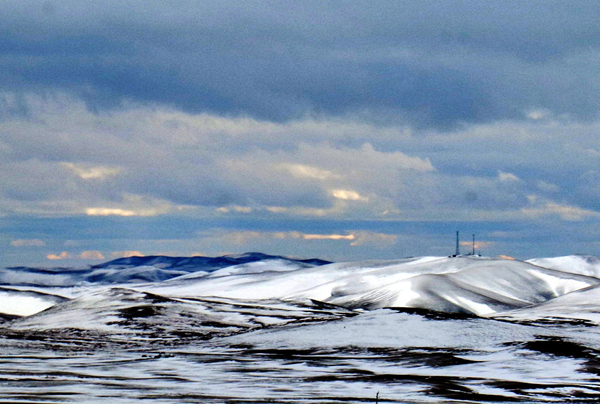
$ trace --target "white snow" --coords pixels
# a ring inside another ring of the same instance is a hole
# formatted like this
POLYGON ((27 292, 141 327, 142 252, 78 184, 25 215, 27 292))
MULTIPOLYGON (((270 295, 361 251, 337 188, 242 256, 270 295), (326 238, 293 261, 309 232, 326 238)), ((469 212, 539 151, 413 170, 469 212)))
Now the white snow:
POLYGON ((13 315, 24 316, 30 315, 44 310, 55 305, 55 302, 38 297, 27 295, 22 295, 0 291, 0 313, 13 315))
POLYGON ((427 257, 398 260, 339 263, 316 267, 277 260, 267 260, 229 267, 214 272, 199 271, 165 281, 153 280, 160 274, 155 267, 101 269, 98 274, 123 283, 119 285, 58 283, 62 288, 19 286, 0 288, 0 313, 28 316, 0 324, 1 331, 11 331, 11 338, 0 338, 2 374, 9 383, 0 386, 0 398, 63 401, 136 403, 142 401, 252 402, 259 401, 320 403, 325 402, 374 402, 377 391, 384 401, 420 403, 497 401, 565 402, 585 393, 592 401, 600 391, 596 365, 600 343, 597 327, 578 326, 582 321, 600 325, 600 279, 596 275, 596 257, 571 256, 525 262, 476 257, 427 257))
POLYGON ((548 268, 555 269, 565 272, 573 273, 596 277, 600 278, 600 258, 598 257, 586 255, 572 255, 568 256, 547 258, 539 258, 528 260, 526 262, 548 268))
POLYGON ((373 261, 350 263, 338 263, 312 268, 281 271, 275 266, 273 271, 262 270, 256 273, 236 269, 221 274, 192 279, 186 276, 147 286, 154 293, 170 296, 217 296, 236 299, 277 299, 297 301, 313 299, 349 308, 373 309, 387 307, 413 307, 448 312, 464 312, 486 316, 494 313, 541 303, 553 298, 600 283, 600 279, 543 268, 525 262, 473 257, 427 257, 427 258, 390 261, 373 261))
MULTIPOLYGON (((470 256, 460 257, 425 257, 396 260, 351 262, 316 266, 277 259, 271 259, 228 267, 213 272, 199 271, 163 281, 156 280, 162 270, 150 266, 121 269, 103 269, 96 271, 98 276, 120 282, 128 288, 174 298, 199 298, 214 297, 230 299, 303 302, 314 300, 348 308, 369 310, 388 307, 416 308, 444 312, 467 313, 479 316, 491 316, 519 309, 520 316, 535 312, 526 310, 574 292, 600 285, 600 278, 589 275, 597 265, 598 258, 575 256, 532 260, 525 262, 470 256), (556 269, 543 268, 541 263, 546 263, 556 269)), ((56 301, 40 296, 14 291, 0 296, 0 313, 30 315, 52 306, 56 301)), ((106 285, 87 284, 64 290, 72 298, 83 297, 107 289, 106 285)), ((590 307, 590 302, 578 300, 589 298, 589 294, 581 293, 572 295, 570 304, 590 307)), ((552 310, 569 312, 564 316, 577 315, 557 303, 552 310)), ((588 309, 585 319, 595 318, 588 309)), ((53 290, 37 287, 40 292, 53 290)))

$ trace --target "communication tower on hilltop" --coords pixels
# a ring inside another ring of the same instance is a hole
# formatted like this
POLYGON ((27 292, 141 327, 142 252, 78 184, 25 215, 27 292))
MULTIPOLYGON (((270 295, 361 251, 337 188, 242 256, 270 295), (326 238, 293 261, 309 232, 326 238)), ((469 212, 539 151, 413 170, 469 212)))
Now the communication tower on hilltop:
MULTIPOLYGON (((460 249, 460 236, 459 231, 456 231, 456 247, 455 254, 448 257, 457 257, 461 256, 460 249)), ((474 256, 476 255, 476 251, 475 234, 472 234, 472 251, 466 254, 468 256, 474 256)))
POLYGON ((456 231, 456 249, 455 256, 460 256, 460 250, 459 235, 459 231, 456 231))

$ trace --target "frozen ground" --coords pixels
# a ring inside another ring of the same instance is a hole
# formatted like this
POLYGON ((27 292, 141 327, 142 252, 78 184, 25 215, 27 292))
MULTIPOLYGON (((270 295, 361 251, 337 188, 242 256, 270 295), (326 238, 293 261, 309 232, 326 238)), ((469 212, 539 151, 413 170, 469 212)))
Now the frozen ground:
POLYGON ((0 346, 0 401, 19 403, 142 403, 349 403, 386 402, 405 403, 456 402, 592 403, 600 401, 600 278, 600 262, 597 258, 577 256, 541 259, 524 262, 474 257, 426 257, 393 261, 346 263, 304 262, 263 255, 232 265, 170 268, 164 260, 73 270, 7 269, 0 276, 4 280, 0 294, 0 346), (150 281, 138 275, 156 273, 159 268, 164 279, 150 281), (56 276, 48 287, 38 280, 56 276), (89 272, 106 271, 94 281, 89 272))

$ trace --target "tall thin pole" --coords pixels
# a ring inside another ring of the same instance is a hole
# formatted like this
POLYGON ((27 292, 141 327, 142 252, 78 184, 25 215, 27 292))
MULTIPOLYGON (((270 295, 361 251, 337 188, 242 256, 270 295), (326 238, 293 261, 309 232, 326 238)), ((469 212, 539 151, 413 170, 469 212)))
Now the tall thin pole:
POLYGON ((458 256, 460 255, 459 242, 459 231, 456 231, 456 251, 455 255, 458 256))
POLYGON ((473 242, 472 247, 473 245, 472 252, 473 257, 475 254, 475 234, 473 234, 473 242))

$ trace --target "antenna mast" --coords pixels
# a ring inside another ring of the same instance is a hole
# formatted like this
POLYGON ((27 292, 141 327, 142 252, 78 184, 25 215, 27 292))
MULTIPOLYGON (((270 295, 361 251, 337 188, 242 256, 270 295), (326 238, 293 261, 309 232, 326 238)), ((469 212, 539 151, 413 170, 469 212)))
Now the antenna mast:
POLYGON ((456 251, 455 256, 459 256, 460 255, 459 242, 459 231, 456 231, 456 251))
POLYGON ((472 253, 473 257, 475 254, 475 234, 471 235, 473 236, 472 253))

